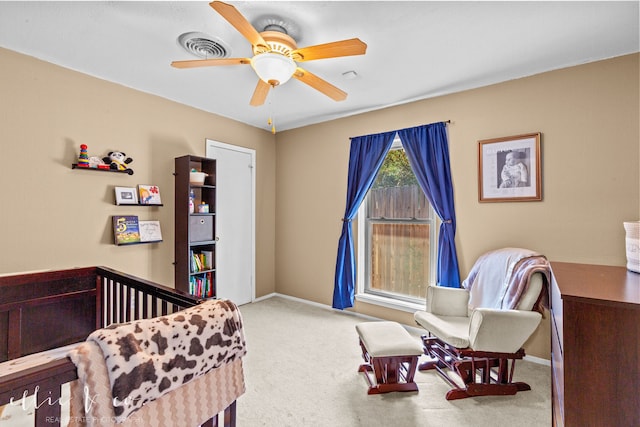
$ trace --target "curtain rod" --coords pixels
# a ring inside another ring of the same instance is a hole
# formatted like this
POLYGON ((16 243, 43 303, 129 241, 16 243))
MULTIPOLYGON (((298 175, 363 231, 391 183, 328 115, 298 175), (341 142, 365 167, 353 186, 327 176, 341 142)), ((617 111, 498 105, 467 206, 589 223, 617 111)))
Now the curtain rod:
MULTIPOLYGON (((399 129, 392 131, 387 131, 390 132, 398 132, 405 129, 410 129, 415 127, 426 126, 424 125, 418 125, 416 126, 411 127, 400 129, 399 129)), ((443 121, 430 123, 430 124, 443 123, 451 124, 451 119, 443 121)), ((357 137, 349 137, 349 141, 350 140, 357 137)), ((386 132, 378 132, 381 133, 388 133, 386 132)))

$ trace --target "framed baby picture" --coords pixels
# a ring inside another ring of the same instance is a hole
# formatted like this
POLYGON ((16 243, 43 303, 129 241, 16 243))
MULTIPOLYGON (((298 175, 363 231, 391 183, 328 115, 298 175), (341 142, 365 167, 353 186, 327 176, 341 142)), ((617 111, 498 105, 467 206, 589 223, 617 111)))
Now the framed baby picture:
POLYGON ((115 197, 117 205, 137 205, 138 203, 137 192, 135 188, 131 187, 115 187, 115 197))
POLYGON ((531 133, 521 135, 482 140, 478 144, 478 180, 479 202, 542 201, 541 186, 541 133, 531 133))

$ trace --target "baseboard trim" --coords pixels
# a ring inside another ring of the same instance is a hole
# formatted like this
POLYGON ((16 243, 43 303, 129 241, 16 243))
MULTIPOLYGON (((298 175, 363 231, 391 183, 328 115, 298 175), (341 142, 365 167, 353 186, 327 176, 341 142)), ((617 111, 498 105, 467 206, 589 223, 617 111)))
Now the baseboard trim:
POLYGON ((253 299, 252 303, 263 301, 278 295, 279 294, 273 293, 272 293, 256 298, 253 299))
POLYGON ((335 312, 337 313, 346 314, 359 317, 370 320, 382 320, 372 316, 366 315, 352 311, 348 309, 342 310, 336 309, 328 305, 284 294, 279 293, 275 292, 277 293, 272 293, 256 299, 255 298, 254 302, 258 302, 264 300, 274 297, 279 297, 285 299, 302 303, 335 312))
MULTIPOLYGON (((274 297, 278 297, 305 304, 342 314, 345 314, 358 317, 363 319, 376 321, 377 320, 385 320, 375 317, 355 312, 348 309, 344 310, 335 309, 328 305, 280 293, 274 292, 255 299, 253 302, 260 302, 274 297)), ((534 363, 547 366, 551 366, 551 361, 549 360, 533 356, 525 355, 524 360, 534 363)), ((425 330, 421 328, 407 325, 403 325, 405 328, 418 334, 424 334, 425 330)))
POLYGON ((526 356, 522 359, 533 363, 544 365, 547 366, 551 367, 551 361, 549 360, 533 356, 525 355, 526 356))

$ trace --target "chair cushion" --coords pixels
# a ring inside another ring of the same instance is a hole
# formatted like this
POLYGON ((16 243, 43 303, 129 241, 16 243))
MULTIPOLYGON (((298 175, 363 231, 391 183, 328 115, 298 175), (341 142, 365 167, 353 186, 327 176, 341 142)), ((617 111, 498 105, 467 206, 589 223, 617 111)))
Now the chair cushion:
POLYGON ((489 351, 507 353, 512 353, 518 351, 539 325, 542 317, 540 313, 533 311, 511 310, 501 310, 480 308, 473 311, 470 319, 469 336, 469 347, 475 350, 482 351, 489 351))
POLYGON ((418 311, 413 315, 416 322, 429 332, 448 344, 454 347, 461 348, 469 347, 469 326, 470 318, 465 316, 440 316, 424 311, 418 311))
POLYGON ((423 349, 422 345, 418 339, 414 339, 399 323, 387 321, 372 322, 360 323, 355 326, 358 334, 368 353, 374 357, 405 356, 415 356, 423 354, 423 349))
POLYGON ((529 284, 527 290, 523 293, 519 303, 517 307, 518 310, 531 311, 538 299, 542 290, 543 282, 543 273, 537 272, 532 274, 529 280, 529 284))
POLYGON ((468 316, 468 310, 469 292, 465 289, 429 285, 427 289, 426 306, 426 311, 436 315, 453 316, 468 316))

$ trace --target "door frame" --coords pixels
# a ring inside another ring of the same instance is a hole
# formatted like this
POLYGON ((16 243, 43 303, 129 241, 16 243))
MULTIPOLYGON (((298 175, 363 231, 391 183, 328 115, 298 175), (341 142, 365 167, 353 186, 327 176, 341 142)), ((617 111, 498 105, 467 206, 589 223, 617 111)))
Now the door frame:
POLYGON ((256 221, 256 150, 244 147, 234 145, 207 138, 205 142, 205 156, 210 159, 210 149, 216 148, 240 152, 250 155, 251 187, 251 222, 250 226, 251 244, 250 270, 251 282, 251 302, 255 301, 255 287, 256 277, 255 273, 256 245, 256 229, 255 225, 256 221))

